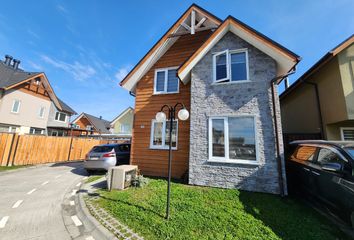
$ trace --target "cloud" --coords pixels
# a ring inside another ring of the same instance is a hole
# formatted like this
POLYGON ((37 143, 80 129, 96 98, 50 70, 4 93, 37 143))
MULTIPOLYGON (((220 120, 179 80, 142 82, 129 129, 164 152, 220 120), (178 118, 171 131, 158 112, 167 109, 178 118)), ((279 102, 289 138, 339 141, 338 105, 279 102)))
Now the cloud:
POLYGON ((43 66, 40 65, 31 61, 28 61, 28 63, 30 66, 32 68, 39 71, 43 71, 44 67, 43 69, 43 66))
POLYGON ((132 66, 130 65, 126 65, 122 67, 118 69, 118 70, 115 75, 116 79, 119 81, 123 80, 129 72, 131 70, 132 66))
POLYGON ((37 39, 40 39, 40 37, 37 33, 30 29, 27 29, 27 33, 33 37, 37 39))
POLYGON ((45 62, 57 68, 61 69, 70 74, 74 77, 74 79, 81 81, 85 81, 87 79, 92 77, 96 74, 96 70, 91 66, 82 64, 77 61, 73 63, 68 63, 63 61, 57 60, 54 59, 46 55, 41 55, 41 59, 45 62))
POLYGON ((62 13, 67 14, 68 12, 68 11, 63 5, 59 4, 56 6, 56 7, 58 11, 60 11, 62 13))

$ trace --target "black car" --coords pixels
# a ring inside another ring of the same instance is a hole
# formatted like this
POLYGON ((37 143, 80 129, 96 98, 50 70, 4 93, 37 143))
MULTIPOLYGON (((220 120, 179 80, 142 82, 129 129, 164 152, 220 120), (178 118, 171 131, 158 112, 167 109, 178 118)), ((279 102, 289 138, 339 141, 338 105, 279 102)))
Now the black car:
POLYGON ((354 142, 337 142, 308 140, 310 141, 295 141, 290 144, 292 150, 286 162, 286 166, 288 183, 290 193, 298 193, 326 206, 330 211, 354 227, 354 142))

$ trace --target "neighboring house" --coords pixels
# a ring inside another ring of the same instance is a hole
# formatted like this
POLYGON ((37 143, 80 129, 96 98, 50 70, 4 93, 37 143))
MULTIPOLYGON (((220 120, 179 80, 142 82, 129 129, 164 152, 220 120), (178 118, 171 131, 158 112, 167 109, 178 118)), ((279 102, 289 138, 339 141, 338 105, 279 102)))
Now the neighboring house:
POLYGON ((89 114, 85 113, 81 113, 76 119, 72 121, 73 127, 74 125, 73 131, 74 131, 73 135, 93 135, 110 134, 110 122, 99 117, 99 118, 89 114))
POLYGON ((177 21, 121 82, 121 86, 135 95, 135 107, 131 159, 131 164, 136 164, 144 175, 167 176, 168 146, 172 141, 172 175, 176 178, 187 176, 190 184, 231 188, 238 188, 255 191, 286 194, 281 127, 275 123, 280 123, 279 104, 275 83, 278 83, 291 72, 299 61, 298 56, 240 21, 230 16, 223 21, 198 6, 193 4, 177 21), (190 112, 190 118, 186 121, 175 120, 171 142, 168 136, 168 122, 157 122, 154 117, 164 104, 174 105, 178 102, 183 103, 190 112))
POLYGON ((53 105, 61 111, 66 111, 66 104, 59 100, 55 94, 45 74, 41 72, 26 72, 19 68, 20 61, 13 59, 11 56, 5 55, 5 61, 0 61, 0 131, 5 132, 16 132, 22 134, 47 134, 47 128, 51 109, 53 105))
POLYGON ((48 120, 48 125, 47 129, 48 133, 48 136, 66 136, 70 135, 71 129, 70 123, 70 119, 72 115, 77 114, 73 109, 58 98, 58 100, 61 106, 62 106, 62 110, 58 109, 53 102, 51 103, 48 120))
POLYGON ((299 134, 301 138, 320 138, 328 140, 349 140, 354 141, 354 34, 343 42, 330 51, 280 95, 281 111, 282 119, 283 133, 290 136, 299 134))
POLYGON ((111 133, 118 136, 125 137, 131 137, 132 131, 133 122, 134 116, 134 109, 130 107, 129 107, 126 109, 114 119, 111 123, 111 133))

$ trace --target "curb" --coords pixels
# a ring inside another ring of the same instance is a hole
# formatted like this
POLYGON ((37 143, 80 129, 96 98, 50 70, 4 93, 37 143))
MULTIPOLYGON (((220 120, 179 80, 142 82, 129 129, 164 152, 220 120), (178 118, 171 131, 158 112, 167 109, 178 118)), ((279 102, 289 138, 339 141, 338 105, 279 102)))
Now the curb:
MULTIPOLYGON (((78 217, 80 218, 84 225, 86 230, 88 230, 95 239, 104 240, 118 240, 118 238, 104 227, 101 223, 94 218, 89 211, 84 200, 84 196, 87 196, 88 192, 87 184, 83 183, 85 184, 82 184, 78 193, 75 197, 77 201, 76 209, 78 217)), ((99 179, 95 181, 89 184, 93 184, 97 182, 99 182, 103 179, 99 179)))

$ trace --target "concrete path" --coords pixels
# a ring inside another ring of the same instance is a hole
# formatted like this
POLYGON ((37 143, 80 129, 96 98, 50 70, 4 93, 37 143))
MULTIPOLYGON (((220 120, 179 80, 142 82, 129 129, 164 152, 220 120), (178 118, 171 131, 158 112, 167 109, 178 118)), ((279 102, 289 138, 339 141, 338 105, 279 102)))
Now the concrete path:
MULTIPOLYGON (((86 177, 86 172, 82 167, 82 163, 78 162, 71 163, 45 165, 37 167, 32 167, 9 172, 0 172, 0 239, 5 240, 43 239, 48 240, 61 240, 72 239, 70 232, 64 223, 62 213, 65 201, 72 205, 76 202, 66 200, 67 196, 75 195, 80 183, 86 177)), ((74 225, 80 225, 80 220, 74 214, 71 218, 74 225)))

